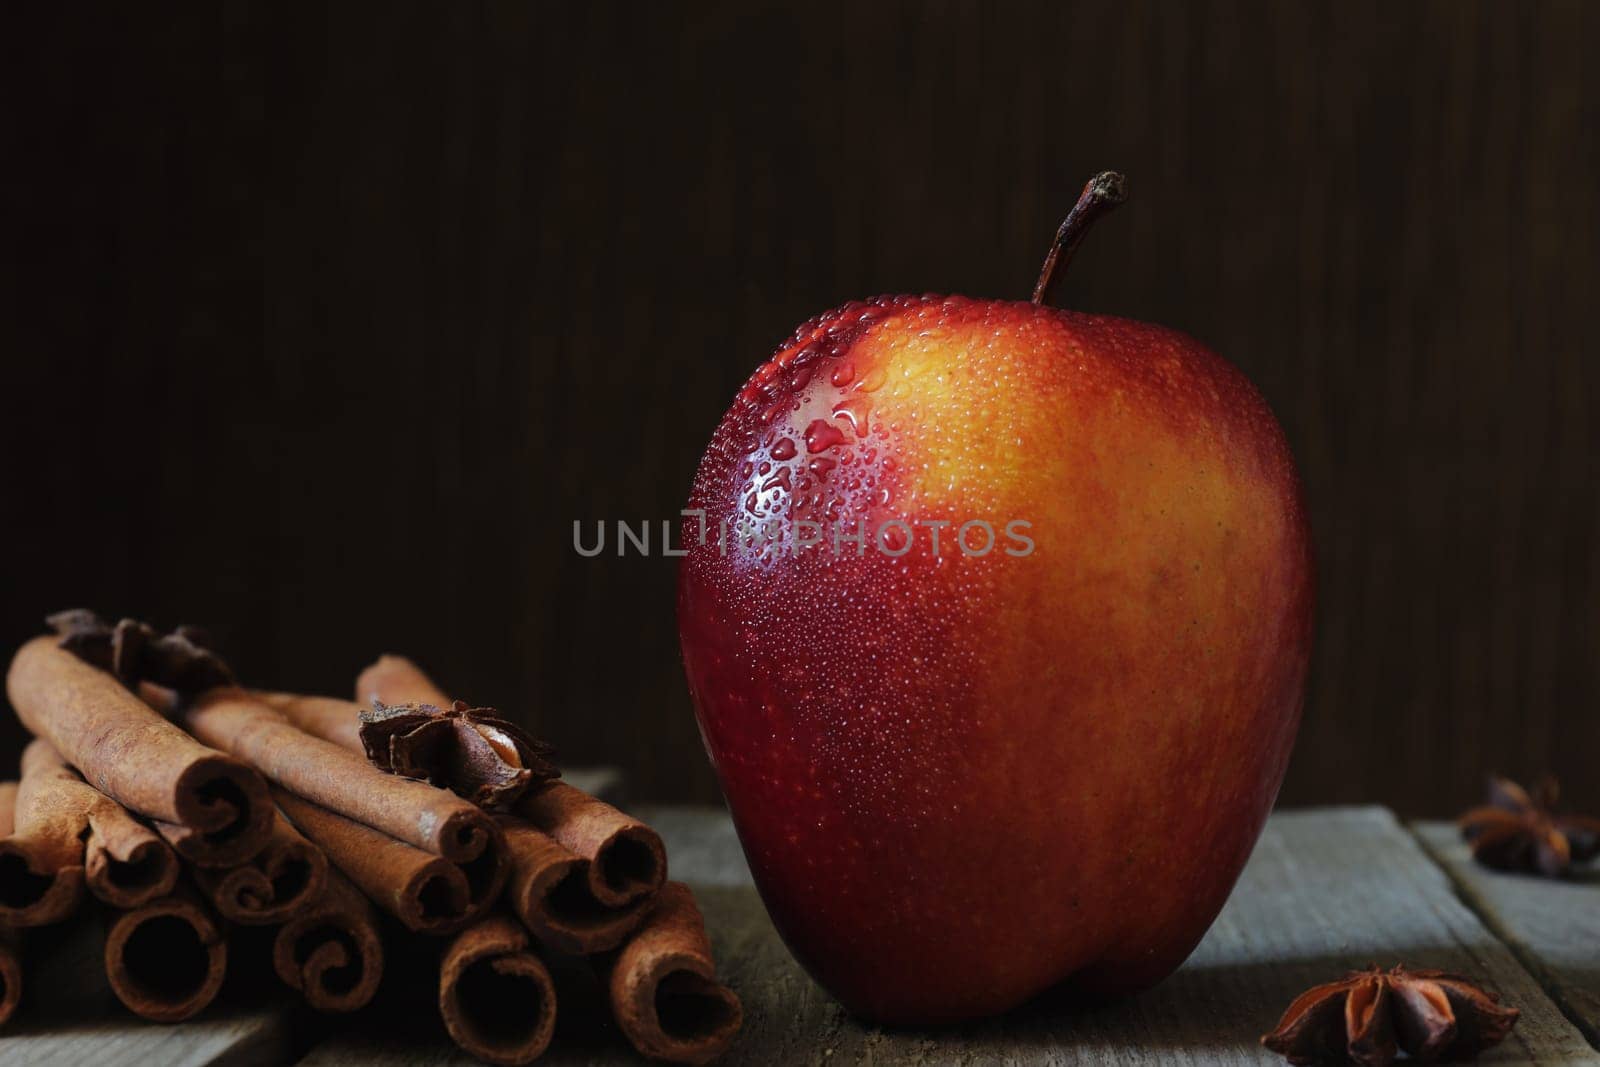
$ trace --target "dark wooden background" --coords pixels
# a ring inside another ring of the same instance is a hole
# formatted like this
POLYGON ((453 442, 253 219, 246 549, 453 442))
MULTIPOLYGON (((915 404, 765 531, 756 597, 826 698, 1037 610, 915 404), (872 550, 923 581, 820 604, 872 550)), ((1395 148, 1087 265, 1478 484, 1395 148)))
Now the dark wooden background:
MULTIPOLYGON (((1410 813, 1448 814, 1476 797, 1484 771, 1560 772, 1573 799, 1598 806, 1600 586, 1600 398, 1593 319, 1600 294, 1600 5, 1037 3, 580 4, 9 6, 0 12, 4 585, 0 638, 15 645, 53 608, 76 605, 213 626, 251 681, 344 693, 359 665, 383 649, 413 653, 454 689, 521 714, 574 762, 618 762, 650 799, 714 799, 677 661, 670 559, 578 559, 569 544, 573 519, 672 516, 713 426, 745 375, 798 320, 854 296, 930 289, 1024 298, 1053 228, 1087 174, 1112 165, 1129 173, 1132 202, 1091 236, 1060 293, 1063 304, 1157 321, 1193 332, 1245 369, 1279 412, 1304 471, 1320 554, 1319 638, 1306 720, 1283 799, 1289 803, 1383 801, 1410 813)), ((21 740, 7 720, 0 756, 21 740)))

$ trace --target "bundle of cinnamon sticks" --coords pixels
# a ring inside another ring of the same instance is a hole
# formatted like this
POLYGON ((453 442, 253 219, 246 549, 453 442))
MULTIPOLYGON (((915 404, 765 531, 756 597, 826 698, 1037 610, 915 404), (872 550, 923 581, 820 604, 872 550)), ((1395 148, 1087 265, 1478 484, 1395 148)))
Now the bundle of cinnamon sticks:
POLYGON ((0 1024, 16 1009, 26 974, 25 929, 66 920, 92 899, 106 920, 105 963, 109 985, 129 1010, 159 1022, 189 1018, 213 1001, 227 972, 229 931, 244 926, 273 926, 272 965, 278 976, 321 1012, 352 1012, 370 1003, 384 975, 385 943, 427 944, 437 962, 437 1001, 444 1028, 458 1046, 489 1063, 522 1064, 538 1059, 552 1041, 561 996, 573 994, 551 975, 592 967, 616 1025, 640 1054, 670 1062, 707 1063, 728 1048, 742 1021, 739 999, 716 975, 702 917, 687 886, 669 881, 662 841, 647 825, 560 780, 545 747, 490 710, 451 700, 409 660, 385 656, 358 676, 355 701, 243 689, 197 630, 164 634, 127 619, 113 627, 81 610, 51 617, 56 634, 33 639, 16 652, 5 682, 10 703, 35 739, 23 754, 19 781, 0 786, 0 1024))

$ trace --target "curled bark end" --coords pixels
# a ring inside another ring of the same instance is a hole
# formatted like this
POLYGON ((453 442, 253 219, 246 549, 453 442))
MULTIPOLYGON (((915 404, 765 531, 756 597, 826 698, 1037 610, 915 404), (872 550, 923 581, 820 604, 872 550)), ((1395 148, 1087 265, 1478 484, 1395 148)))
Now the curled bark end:
POLYGON ((227 946, 217 922, 200 903, 183 892, 118 915, 107 934, 105 949, 106 975, 115 994, 134 1014, 157 1022, 174 1022, 189 1018, 210 1004, 221 987, 226 970, 227 946))
POLYGON ((14 656, 6 678, 7 694, 24 725, 39 738, 43 738, 95 788, 125 808, 165 826, 164 834, 181 856, 200 866, 231 866, 246 861, 262 847, 270 830, 271 816, 264 782, 252 769, 203 745, 123 686, 112 676, 57 646, 54 638, 40 637, 26 643, 14 656))
POLYGON ((441 962, 438 999, 440 1012, 453 1042, 471 1054, 492 1064, 515 1065, 530 1063, 544 1053, 553 1035, 556 1018, 556 991, 548 969, 531 950, 527 932, 511 918, 501 915, 490 917, 462 932, 448 947, 441 962))
POLYGON ((311 1007, 322 1012, 339 1013, 354 1011, 368 1004, 376 992, 384 970, 384 954, 374 909, 362 894, 337 872, 331 872, 320 899, 280 927, 273 944, 274 970, 284 982, 301 993, 311 1007))
POLYGON ((609 979, 609 995, 614 1016, 629 1041, 642 1055, 671 1062, 697 1064, 710 1062, 728 1049, 742 1024, 742 1006, 737 996, 717 979, 703 919, 687 886, 670 881, 662 890, 646 923, 615 957, 609 979))
POLYGON ((17 927, 26 927, 50 925, 64 920, 78 909, 83 898, 84 880, 81 851, 77 857, 65 856, 49 842, 27 837, 13 836, 0 841, 0 923, 17 927))
POLYGON ((507 896, 513 909, 541 944, 561 953, 591 955, 618 947, 641 922, 652 903, 646 899, 636 900, 620 908, 609 907, 597 899, 591 889, 590 863, 522 820, 507 815, 500 820, 511 868, 507 896))
POLYGON ((658 834, 644 823, 564 782, 555 782, 518 802, 516 813, 574 853, 589 861, 590 892, 603 905, 617 909, 653 896, 666 882, 668 860, 658 834))
MULTIPOLYGON (((284 814, 306 838, 319 847, 338 870, 379 906, 412 931, 429 934, 454 933, 481 916, 488 900, 476 888, 466 869, 283 790, 274 790, 274 795, 284 814)), ((498 850, 489 854, 490 861, 498 864, 498 850)), ((503 881, 504 868, 498 870, 503 881)))
POLYGON ((322 850, 310 842, 282 817, 276 815, 273 831, 265 848, 249 863, 232 869, 196 871, 197 880, 222 918, 244 925, 268 925, 284 922, 322 895, 328 876, 328 862, 322 850))

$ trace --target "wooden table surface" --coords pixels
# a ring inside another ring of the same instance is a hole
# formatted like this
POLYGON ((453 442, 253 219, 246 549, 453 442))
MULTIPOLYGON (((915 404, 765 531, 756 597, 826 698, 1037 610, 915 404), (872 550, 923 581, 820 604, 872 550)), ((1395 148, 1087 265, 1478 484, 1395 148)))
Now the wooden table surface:
MULTIPOLYGON (((1256 1044, 1291 999, 1305 987, 1374 961, 1441 967, 1481 978, 1523 1013, 1509 1040, 1480 1058, 1481 1063, 1600 1064, 1600 869, 1558 883, 1486 871, 1473 865, 1448 824, 1403 825, 1385 808, 1289 810, 1273 815, 1230 901, 1196 952, 1176 974, 1152 991, 1113 1006, 1087 1010, 1048 997, 998 1020, 950 1031, 887 1031, 851 1020, 789 957, 760 904, 727 816, 709 807, 641 809, 665 839, 674 876, 692 883, 706 915, 722 974, 744 999, 746 1025, 726 1064, 1160 1063, 1201 1064, 1282 1063, 1256 1044)), ((464 1063, 424 1012, 382 1012, 380 1003, 353 1017, 324 1021, 282 998, 258 992, 229 992, 199 1021, 165 1027, 136 1021, 90 991, 42 1016, 23 1014, 0 1040, 0 1063, 215 1064, 300 1062, 309 1066, 464 1063)), ((618 1035, 591 1029, 587 1040, 561 1038, 543 1062, 558 1064, 631 1062, 618 1035)), ((72 952, 63 950, 52 964, 68 971, 72 952)))

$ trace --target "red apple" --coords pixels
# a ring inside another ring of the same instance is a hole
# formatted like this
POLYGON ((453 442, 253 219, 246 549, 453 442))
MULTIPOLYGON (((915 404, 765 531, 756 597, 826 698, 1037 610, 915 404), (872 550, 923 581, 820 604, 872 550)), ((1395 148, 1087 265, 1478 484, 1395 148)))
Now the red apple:
POLYGON ((1296 470, 1281 430, 1260 394, 1238 370, 1191 338, 1160 326, 1043 306, 1058 251, 1069 255, 1089 217, 1120 198, 1120 179, 1108 174, 1093 181, 1059 233, 1033 303, 922 295, 853 302, 803 324, 749 380, 716 430, 693 485, 684 535, 678 606, 682 651, 701 730, 764 902, 795 957, 854 1013, 887 1024, 941 1023, 1000 1012, 1061 981, 1095 996, 1137 990, 1159 981, 1187 957, 1218 913, 1249 854, 1280 786, 1299 719, 1312 632, 1312 552, 1296 470), (749 535, 751 523, 772 523, 773 540, 749 535), (864 523, 869 538, 861 551, 848 538, 864 523))

